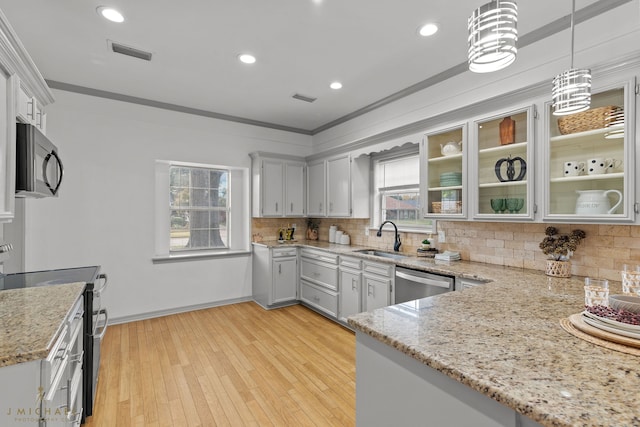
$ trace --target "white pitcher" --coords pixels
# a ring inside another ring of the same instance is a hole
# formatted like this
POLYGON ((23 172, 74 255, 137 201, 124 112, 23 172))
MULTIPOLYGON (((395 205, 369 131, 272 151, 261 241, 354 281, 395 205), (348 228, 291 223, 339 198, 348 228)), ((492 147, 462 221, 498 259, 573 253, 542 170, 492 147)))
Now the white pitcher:
POLYGON ((610 190, 593 190, 575 191, 579 194, 576 204, 575 213, 579 215, 613 214, 622 202, 623 197, 620 191, 612 189, 610 190), (611 208, 607 194, 614 193, 618 195, 618 202, 611 208))

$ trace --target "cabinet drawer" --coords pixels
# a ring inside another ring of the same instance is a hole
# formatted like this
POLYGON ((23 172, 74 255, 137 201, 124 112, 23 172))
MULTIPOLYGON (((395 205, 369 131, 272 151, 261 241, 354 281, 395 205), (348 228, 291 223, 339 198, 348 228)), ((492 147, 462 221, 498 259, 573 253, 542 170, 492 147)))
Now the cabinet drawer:
POLYGON ((394 276, 394 265, 388 264, 377 263, 368 261, 363 261, 363 271, 366 273, 370 273, 390 278, 394 276))
POLYGON ((357 270, 360 270, 362 267, 362 260, 357 258, 342 256, 340 256, 340 266, 357 270))
POLYGON ((295 257, 297 254, 297 249, 294 247, 290 247, 286 248, 276 248, 272 249, 272 256, 273 258, 286 257, 295 257))
POLYGON ((301 300, 317 309, 322 311, 334 317, 337 317, 338 305, 338 293, 324 289, 307 282, 303 281, 301 283, 301 300))
POLYGON ((339 256, 336 254, 326 252, 318 250, 311 249, 305 248, 301 248, 301 255, 303 258, 306 257, 313 260, 325 262, 336 265, 338 265, 338 260, 339 256))
POLYGON ((302 258, 301 263, 301 270, 300 277, 314 283, 336 291, 338 290, 338 271, 337 266, 320 262, 306 258, 302 258))

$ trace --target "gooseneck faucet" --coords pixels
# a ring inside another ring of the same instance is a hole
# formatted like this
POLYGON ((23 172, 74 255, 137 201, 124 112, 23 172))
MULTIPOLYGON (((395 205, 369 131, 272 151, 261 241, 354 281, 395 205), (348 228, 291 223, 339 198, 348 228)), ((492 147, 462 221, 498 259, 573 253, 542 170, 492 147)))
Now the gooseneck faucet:
POLYGON ((377 237, 381 237, 382 233, 382 229, 383 227, 386 223, 390 223, 394 227, 395 231, 395 236, 394 251, 399 252, 400 246, 401 246, 401 242, 397 227, 392 221, 385 221, 381 224, 377 233, 377 237))

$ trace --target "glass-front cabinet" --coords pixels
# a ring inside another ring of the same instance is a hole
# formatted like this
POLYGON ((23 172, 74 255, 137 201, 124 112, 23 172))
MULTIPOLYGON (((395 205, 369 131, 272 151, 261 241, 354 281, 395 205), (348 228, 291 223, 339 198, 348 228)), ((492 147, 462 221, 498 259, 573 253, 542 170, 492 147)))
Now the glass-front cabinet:
POLYGON ((466 176, 467 128, 466 124, 455 126, 426 134, 421 146, 422 152, 421 156, 422 180, 423 189, 421 194, 426 194, 423 207, 424 217, 459 218, 466 218, 467 214, 466 203, 466 176))
POLYGON ((544 145, 546 149, 545 176, 549 178, 546 183, 544 220, 604 222, 629 222, 634 220, 635 140, 635 79, 624 84, 607 87, 593 93, 590 110, 568 116, 553 116, 551 104, 546 105, 548 143, 544 145))
POLYGON ((473 215, 475 219, 518 220, 534 220, 533 183, 535 174, 533 170, 534 144, 534 107, 530 106, 479 119, 473 122, 473 157, 469 182, 474 195, 473 200, 473 215))

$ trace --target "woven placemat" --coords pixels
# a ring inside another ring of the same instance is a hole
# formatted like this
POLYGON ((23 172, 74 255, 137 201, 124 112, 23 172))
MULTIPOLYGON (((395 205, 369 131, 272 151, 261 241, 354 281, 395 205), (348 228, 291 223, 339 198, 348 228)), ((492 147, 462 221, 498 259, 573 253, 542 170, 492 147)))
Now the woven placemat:
POLYGON ((586 341, 609 349, 633 355, 640 356, 640 348, 631 347, 626 345, 616 343, 590 335, 576 328, 569 318, 562 318, 560 322, 561 327, 570 334, 586 341))

